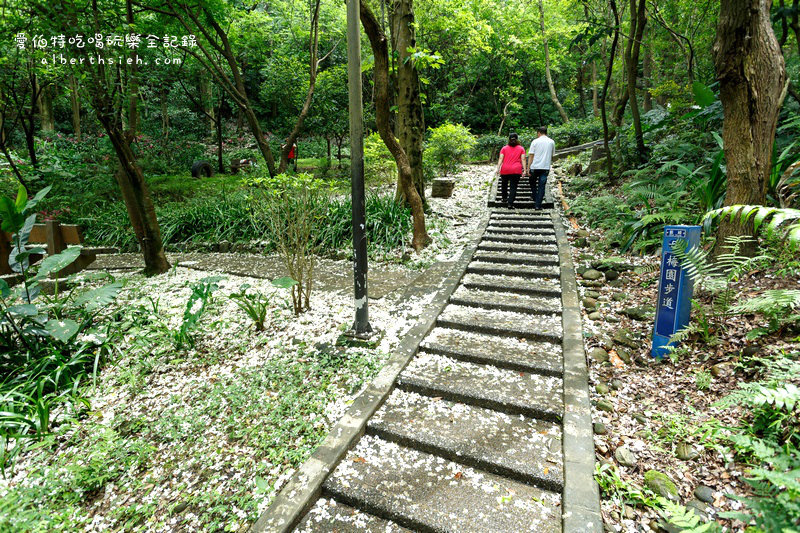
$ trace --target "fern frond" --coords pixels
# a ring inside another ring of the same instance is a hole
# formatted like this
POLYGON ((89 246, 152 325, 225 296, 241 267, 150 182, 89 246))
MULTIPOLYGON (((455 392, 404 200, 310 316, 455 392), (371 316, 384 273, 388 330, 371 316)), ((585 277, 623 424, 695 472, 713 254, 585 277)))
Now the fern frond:
POLYGON ((730 311, 740 314, 760 313, 769 316, 782 315, 800 307, 800 290, 796 289, 777 289, 766 291, 762 294, 748 299, 732 307, 730 311))
POLYGON ((634 268, 634 273, 638 275, 642 275, 647 274, 658 271, 660 269, 660 265, 651 264, 639 266, 634 268))
POLYGON ((781 230, 781 227, 785 225, 783 238, 788 240, 793 245, 800 244, 800 222, 792 222, 800 219, 800 209, 767 207, 756 205, 733 205, 710 211, 706 214, 705 219, 713 219, 717 217, 723 219, 727 217, 732 221, 738 218, 741 223, 745 223, 752 218, 756 232, 762 225, 767 224, 767 234, 771 235, 781 230))

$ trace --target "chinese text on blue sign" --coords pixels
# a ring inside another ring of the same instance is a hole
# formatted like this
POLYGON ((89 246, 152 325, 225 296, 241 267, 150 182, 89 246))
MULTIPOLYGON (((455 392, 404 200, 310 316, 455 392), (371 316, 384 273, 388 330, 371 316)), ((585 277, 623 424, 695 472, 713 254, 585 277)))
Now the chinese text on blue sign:
POLYGON ((691 308, 691 302, 693 287, 693 281, 681 266, 673 250, 674 243, 680 240, 687 241, 686 251, 699 245, 701 226, 665 226, 662 248, 661 272, 658 295, 658 299, 651 354, 655 357, 662 357, 668 353, 669 338, 675 333, 688 325, 691 308))

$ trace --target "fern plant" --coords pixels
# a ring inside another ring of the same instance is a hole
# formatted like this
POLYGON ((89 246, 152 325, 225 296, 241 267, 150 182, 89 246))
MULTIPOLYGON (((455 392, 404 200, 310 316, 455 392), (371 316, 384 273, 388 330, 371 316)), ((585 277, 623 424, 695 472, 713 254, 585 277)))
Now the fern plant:
POLYGON ((765 226, 767 235, 783 233, 783 237, 793 247, 800 243, 800 209, 768 207, 756 205, 741 205, 737 204, 710 211, 706 214, 706 218, 718 218, 723 219, 727 216, 731 221, 738 220, 743 224, 752 220, 754 225, 754 231, 758 231, 760 227, 765 226))
POLYGON ((664 498, 660 498, 659 503, 662 508, 659 513, 668 525, 678 528, 684 533, 720 533, 723 531, 720 525, 713 521, 706 522, 692 510, 664 498))
POLYGON ((724 326, 724 318, 732 313, 731 306, 735 296, 734 284, 744 274, 765 258, 764 256, 747 257, 740 254, 742 246, 750 240, 748 237, 732 236, 726 239, 727 252, 718 256, 716 262, 712 263, 709 257, 709 252, 699 247, 687 249, 687 242, 683 240, 676 241, 672 249, 686 273, 695 282, 695 291, 705 291, 713 298, 708 314, 698 303, 695 308, 700 320, 704 320, 703 329, 707 333, 706 338, 710 339, 714 330, 721 330, 724 326))
POLYGON ((764 315, 768 320, 768 326, 764 328, 756 328, 747 334, 747 338, 751 340, 760 336, 773 333, 789 325, 797 323, 800 319, 800 313, 794 312, 800 305, 800 290, 794 289, 777 289, 766 291, 762 294, 748 299, 730 308, 733 313, 748 314, 756 313, 764 315))

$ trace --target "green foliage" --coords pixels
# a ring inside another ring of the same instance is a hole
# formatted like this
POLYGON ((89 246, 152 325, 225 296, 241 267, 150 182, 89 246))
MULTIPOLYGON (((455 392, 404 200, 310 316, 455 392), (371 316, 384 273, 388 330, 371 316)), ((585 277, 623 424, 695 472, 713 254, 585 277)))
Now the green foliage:
POLYGON ((593 118, 586 119, 573 119, 566 123, 553 126, 548 128, 548 136, 554 140, 558 149, 579 145, 603 138, 603 130, 602 123, 599 119, 593 118))
POLYGON ((456 172, 467 159, 476 144, 475 138, 466 127, 460 124, 446 123, 438 127, 429 129, 429 136, 426 146, 426 153, 435 168, 446 175, 456 172))
POLYGON ((743 225, 752 219, 755 231, 764 226, 768 235, 772 235, 782 231, 784 239, 788 240, 792 246, 796 246, 800 241, 800 222, 793 222, 800 219, 800 210, 788 208, 779 208, 751 205, 732 205, 711 211, 706 214, 706 218, 723 218, 727 217, 732 221, 736 220, 743 225))
POLYGON ((313 275, 316 255, 320 247, 320 242, 317 237, 321 233, 326 222, 325 216, 327 205, 325 200, 330 194, 325 183, 307 174, 281 175, 272 178, 263 177, 250 180, 254 197, 252 217, 254 224, 264 228, 274 241, 278 252, 283 259, 290 277, 298 282, 291 287, 294 311, 297 315, 310 308, 310 297, 313 285, 313 275))
MULTIPOLYGON (((256 331, 264 331, 267 314, 271 304, 272 295, 263 293, 251 292, 247 292, 251 287, 249 284, 245 283, 240 286, 239 292, 230 294, 229 298, 234 301, 239 308, 243 310, 254 323, 256 331)), ((283 277, 272 281, 272 285, 277 288, 290 288, 297 284, 297 281, 289 277, 283 277)))
POLYGON ((27 259, 30 249, 25 246, 37 214, 27 214, 46 193, 46 189, 29 201, 22 189, 14 202, 3 199, 3 227, 13 233, 14 248, 9 261, 23 277, 22 283, 11 289, 4 280, 0 280, 0 351, 6 355, 0 359, 0 467, 4 473, 24 447, 24 441, 41 438, 50 431, 52 410, 61 404, 72 410, 87 402, 80 387, 88 374, 94 375, 109 352, 110 325, 98 325, 96 318, 102 306, 114 299, 122 286, 118 282, 84 292, 72 290, 65 294, 59 294, 57 282, 53 297, 40 296, 40 282, 74 261, 80 253, 78 246, 48 257, 36 265, 30 266, 27 259))
POLYGON ((706 522, 693 510, 689 509, 677 503, 660 497, 659 501, 661 508, 658 513, 666 520, 668 525, 679 528, 682 533, 722 533, 723 529, 720 525, 713 521, 706 522))
POLYGON ((508 138, 504 136, 489 134, 485 134, 477 137, 475 145, 473 149, 473 157, 483 160, 487 160, 491 162, 496 162, 499 156, 499 153, 502 148, 507 142, 508 138))
POLYGON ((174 334, 174 341, 177 349, 181 349, 195 346, 195 338, 193 333, 202 317, 206 311, 212 295, 219 287, 218 282, 225 278, 222 276, 210 276, 202 279, 197 282, 190 285, 191 293, 184 310, 182 323, 180 327, 174 334))
POLYGON ((759 336, 772 333, 788 325, 795 324, 800 320, 800 314, 794 312, 800 305, 800 290, 792 289, 778 289, 774 290, 768 290, 761 294, 747 299, 732 307, 731 312, 745 314, 758 313, 764 315, 768 320, 768 328, 758 328, 748 333, 747 338, 752 339, 759 336))
POLYGON ((627 482, 620 477, 618 469, 613 465, 606 463, 596 463, 594 478, 597 482, 603 495, 623 507, 627 505, 642 506, 654 508, 658 506, 658 497, 649 489, 640 487, 627 482))
POLYGON ((745 237, 733 236, 727 238, 725 247, 729 252, 717 256, 716 261, 712 263, 709 257, 709 252, 697 246, 687 251, 687 242, 681 240, 674 242, 673 251, 680 262, 687 275, 695 281, 695 291, 703 290, 708 292, 712 298, 710 313, 717 328, 724 328, 723 317, 731 314, 731 307, 735 294, 733 288, 733 283, 765 258, 763 256, 751 257, 740 255, 741 247, 751 239, 745 237))
POLYGON ((695 373, 695 383, 699 391, 700 390, 707 390, 712 382, 712 376, 710 372, 703 370, 695 373))
POLYGON ((396 180, 397 174, 397 167, 394 158, 377 132, 368 135, 364 139, 364 168, 366 181, 376 181, 386 183, 390 183, 396 180))

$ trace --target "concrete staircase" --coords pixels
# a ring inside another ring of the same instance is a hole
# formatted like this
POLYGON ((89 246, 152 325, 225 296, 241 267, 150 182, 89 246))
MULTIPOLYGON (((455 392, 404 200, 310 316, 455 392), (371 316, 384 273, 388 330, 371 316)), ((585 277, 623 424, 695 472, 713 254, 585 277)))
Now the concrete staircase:
POLYGON ((396 380, 394 388, 379 410, 367 421, 365 432, 323 483, 321 495, 295 529, 302 532, 399 531, 442 532, 562 532, 562 492, 564 488, 564 461, 562 449, 562 421, 564 413, 560 263, 552 215, 546 211, 496 209, 458 287, 414 356, 396 380))

